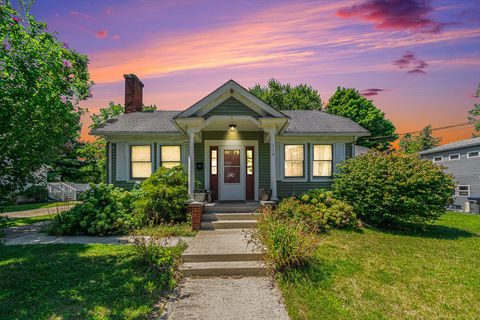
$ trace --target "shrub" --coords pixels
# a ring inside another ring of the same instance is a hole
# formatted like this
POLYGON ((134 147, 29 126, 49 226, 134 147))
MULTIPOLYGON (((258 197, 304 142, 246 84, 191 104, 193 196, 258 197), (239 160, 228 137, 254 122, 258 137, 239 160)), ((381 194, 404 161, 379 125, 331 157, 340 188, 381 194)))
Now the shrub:
POLYGON ((267 266, 273 271, 284 271, 285 269, 299 267, 307 263, 313 255, 318 245, 318 238, 315 234, 310 225, 301 220, 283 219, 276 215, 271 207, 266 207, 260 211, 258 219, 258 227, 252 234, 252 241, 260 248, 264 251, 265 259, 267 266))
POLYGON ((403 223, 433 221, 439 218, 445 211, 445 207, 451 203, 454 186, 454 181, 452 176, 443 172, 443 168, 434 164, 430 160, 422 159, 417 155, 413 154, 410 155, 398 152, 387 153, 371 153, 350 159, 339 166, 339 173, 336 177, 333 187, 335 196, 348 202, 363 221, 378 225, 389 225, 403 223))
POLYGON ((5 232, 4 229, 11 225, 11 221, 7 216, 1 215, 0 216, 0 244, 2 244, 4 243, 2 239, 1 238, 5 236, 5 232))
POLYGON ((125 233, 136 225, 136 221, 131 212, 133 197, 131 193, 120 188, 117 188, 112 185, 102 183, 97 186, 90 184, 90 189, 85 192, 82 196, 83 203, 77 205, 70 210, 59 214, 54 217, 54 222, 50 231, 59 234, 84 234, 105 236, 105 235, 125 233))
POLYGON ((24 191, 21 195, 22 195, 28 199, 32 199, 36 202, 40 202, 45 201, 48 199, 48 191, 46 187, 45 186, 37 185, 33 185, 35 186, 31 186, 24 191))
POLYGON ((143 215, 148 223, 179 222, 187 221, 187 210, 188 190, 187 186, 188 178, 182 166, 179 166, 169 169, 161 167, 147 179, 142 182, 138 191, 140 195, 134 204, 135 210, 138 214, 143 215))

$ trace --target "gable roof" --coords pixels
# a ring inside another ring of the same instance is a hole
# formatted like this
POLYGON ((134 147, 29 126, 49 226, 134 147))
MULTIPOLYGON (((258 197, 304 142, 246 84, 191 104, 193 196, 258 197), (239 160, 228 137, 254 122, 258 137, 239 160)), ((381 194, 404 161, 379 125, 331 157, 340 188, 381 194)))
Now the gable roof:
POLYGON ((93 135, 124 134, 180 134, 180 132, 174 124, 174 117, 182 111, 166 110, 157 110, 152 112, 134 112, 117 116, 111 119, 104 125, 92 131, 93 135))
POLYGON ((429 154, 440 152, 453 150, 462 148, 475 146, 480 145, 480 137, 476 137, 476 138, 461 140, 456 141, 436 147, 422 151, 421 150, 420 155, 424 155, 429 154))
POLYGON ((365 129, 351 119, 316 110, 283 110, 281 111, 291 119, 285 131, 285 135, 289 135, 313 134, 333 133, 338 134, 369 135, 369 131, 365 129))
POLYGON ((285 118, 285 114, 280 111, 275 109, 251 93, 246 89, 233 80, 229 80, 211 93, 197 102, 193 105, 176 116, 176 118, 185 118, 195 116, 202 116, 210 111, 224 101, 231 97, 233 97, 245 104, 246 106, 251 108, 258 113, 264 113, 264 114, 272 117, 285 118))

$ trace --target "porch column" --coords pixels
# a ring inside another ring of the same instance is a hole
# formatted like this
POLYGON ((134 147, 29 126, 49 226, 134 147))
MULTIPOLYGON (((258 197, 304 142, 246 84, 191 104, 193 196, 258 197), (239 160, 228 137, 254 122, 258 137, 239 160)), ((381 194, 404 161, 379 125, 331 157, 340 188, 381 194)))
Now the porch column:
POLYGON ((276 132, 275 127, 270 129, 270 178, 271 192, 272 192, 271 196, 271 200, 275 200, 274 201, 278 200, 277 197, 277 189, 276 168, 276 151, 275 138, 276 132))
POLYGON ((195 199, 194 198, 194 188, 195 184, 194 167, 194 132, 190 131, 188 132, 189 138, 189 144, 188 165, 188 192, 191 200, 195 199))

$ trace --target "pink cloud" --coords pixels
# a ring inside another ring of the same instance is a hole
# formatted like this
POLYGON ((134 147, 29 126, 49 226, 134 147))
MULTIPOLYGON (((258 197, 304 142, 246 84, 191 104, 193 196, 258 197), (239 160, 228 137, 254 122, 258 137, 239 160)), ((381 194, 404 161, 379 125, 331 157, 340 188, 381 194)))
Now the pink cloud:
POLYGON ((121 37, 117 34, 113 35, 111 38, 114 40, 119 40, 121 37))
POLYGON ((417 58, 414 53, 410 52, 406 52, 406 53, 402 55, 403 56, 392 63, 400 69, 411 69, 407 71, 407 73, 412 74, 424 74, 426 73, 425 69, 428 67, 428 63, 427 63, 423 60, 417 58))
POLYGON ((108 35, 108 30, 104 29, 106 30, 101 30, 95 31, 96 33, 96 37, 100 39, 103 39, 107 37, 108 35))
POLYGON ((110 7, 109 7, 105 10, 105 14, 107 15, 111 15, 111 14, 113 11, 114 10, 110 7))
POLYGON ((386 91, 385 89, 373 88, 368 88, 370 89, 366 89, 360 92, 361 95, 365 97, 369 97, 378 95, 381 92, 386 91))
POLYGON ((374 23, 377 29, 407 30, 420 33, 440 33, 445 25, 445 23, 435 21, 427 16, 434 10, 430 0, 367 0, 351 6, 341 8, 337 12, 337 16, 344 18, 349 18, 356 17, 363 20, 369 21, 374 23))
POLYGON ((89 19, 91 18, 91 15, 87 14, 77 11, 70 11, 70 15, 73 16, 82 17, 80 18, 89 19))

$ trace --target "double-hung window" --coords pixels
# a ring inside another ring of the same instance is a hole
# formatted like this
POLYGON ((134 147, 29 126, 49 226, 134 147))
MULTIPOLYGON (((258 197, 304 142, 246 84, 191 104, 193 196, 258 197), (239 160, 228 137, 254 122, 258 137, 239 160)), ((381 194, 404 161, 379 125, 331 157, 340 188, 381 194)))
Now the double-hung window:
POLYGON ((181 150, 180 146, 176 145, 168 146, 169 145, 164 145, 162 146, 161 147, 161 166, 167 168, 172 168, 181 164, 181 150))
POLYGON ((313 164, 312 162, 313 170, 313 177, 332 177, 333 157, 333 150, 332 145, 319 145, 315 144, 313 147, 313 164))
POLYGON ((284 175, 286 178, 299 177, 304 177, 304 145, 300 144, 301 145, 284 145, 284 175))
POLYGON ((130 152, 131 178, 136 179, 148 178, 151 174, 152 170, 151 151, 151 145, 131 145, 130 152))
POLYGON ((456 189, 456 195, 460 197, 469 197, 470 195, 470 186, 468 185, 458 185, 456 189))
POLYGON ((438 162, 442 162, 443 161, 443 157, 441 156, 436 156, 438 157, 434 157, 433 160, 434 163, 438 162))

